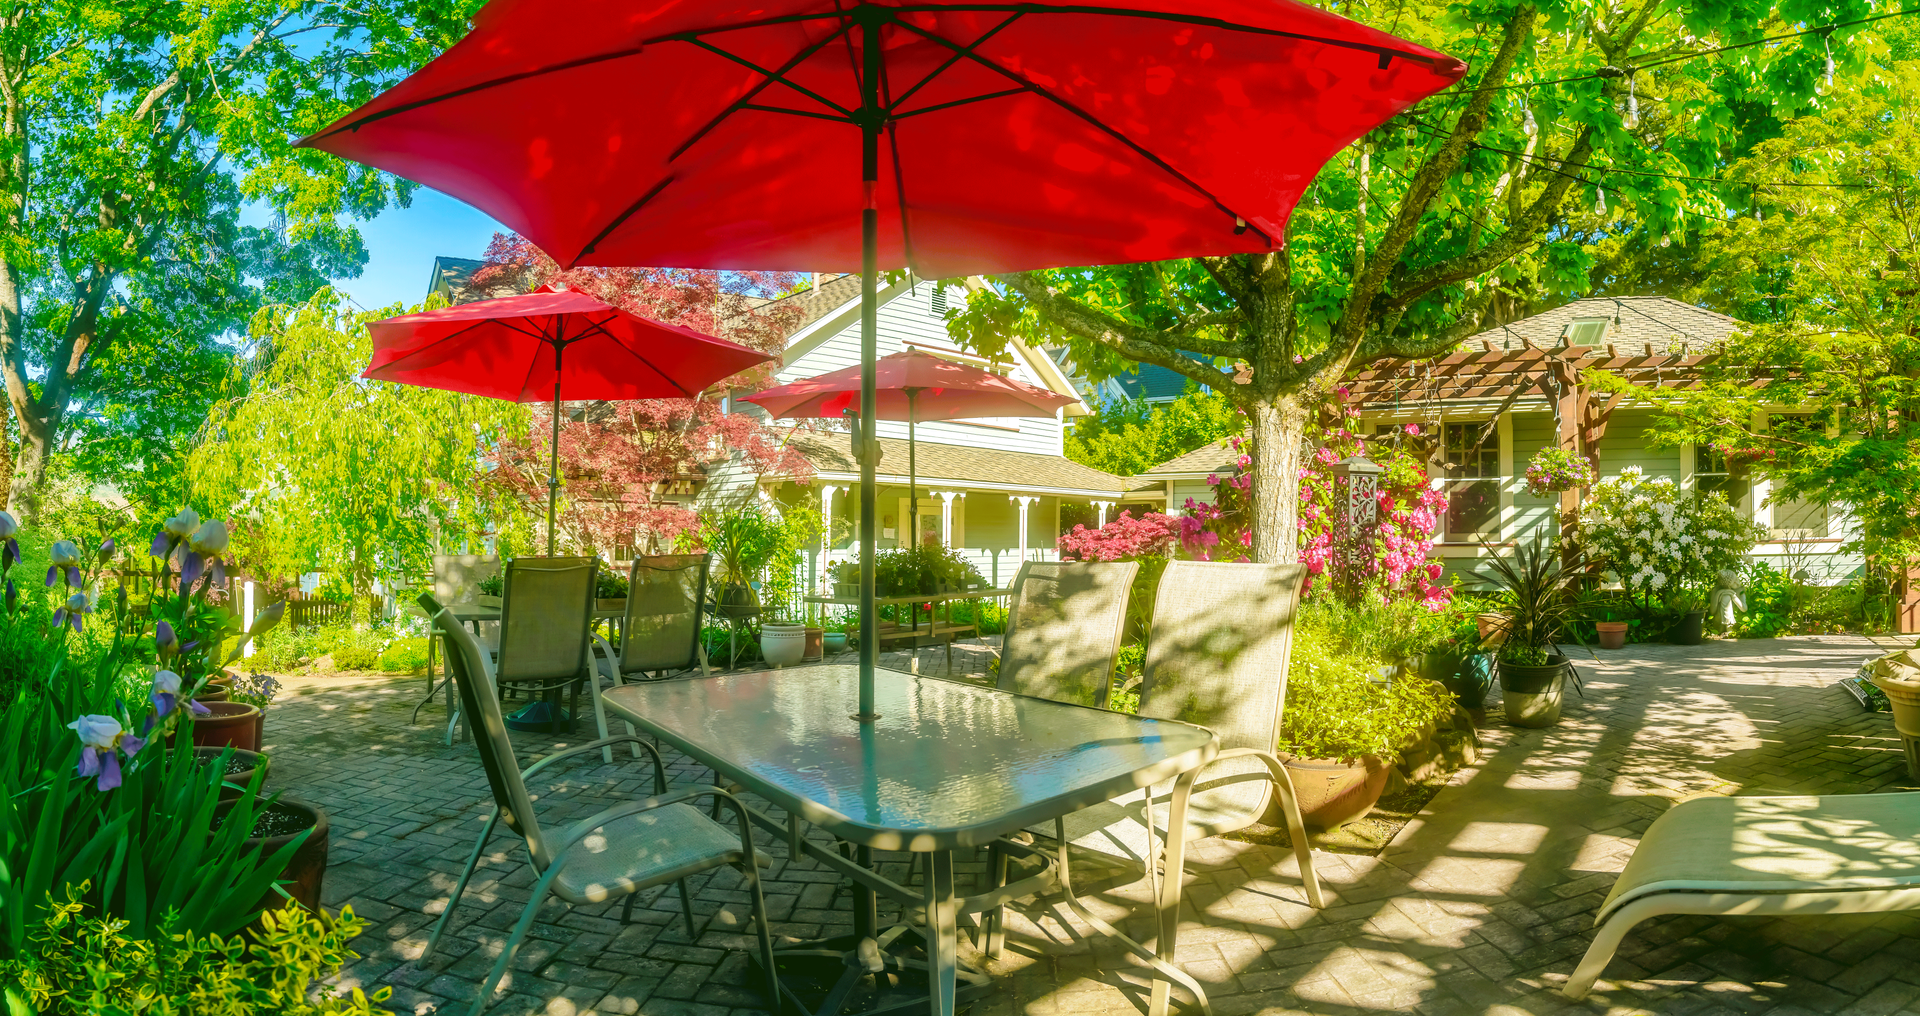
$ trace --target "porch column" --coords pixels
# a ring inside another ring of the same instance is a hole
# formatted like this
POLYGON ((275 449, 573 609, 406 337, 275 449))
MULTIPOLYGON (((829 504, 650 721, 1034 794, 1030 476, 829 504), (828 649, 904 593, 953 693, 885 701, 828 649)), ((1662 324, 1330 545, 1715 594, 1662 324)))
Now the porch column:
POLYGON ((1096 500, 1091 503, 1096 507, 1097 517, 1097 528, 1104 527, 1109 509, 1115 504, 1111 501, 1106 501, 1096 500))
POLYGON ((942 547, 952 548, 952 519, 953 503, 955 498, 964 496, 963 492, 943 492, 935 491, 935 495, 942 498, 941 535, 942 547))
POLYGON ((1018 542, 1019 560, 1024 563, 1028 556, 1028 530, 1029 512, 1031 504, 1040 499, 1036 496, 1009 496, 1010 502, 1018 502, 1018 529, 1019 537, 1018 542))
POLYGON ((819 558, 820 564, 817 572, 820 592, 824 594, 831 591, 831 582, 827 556, 830 549, 832 531, 831 526, 833 497, 836 491, 844 489, 833 485, 823 485, 821 489, 821 506, 823 527, 820 539, 819 558))

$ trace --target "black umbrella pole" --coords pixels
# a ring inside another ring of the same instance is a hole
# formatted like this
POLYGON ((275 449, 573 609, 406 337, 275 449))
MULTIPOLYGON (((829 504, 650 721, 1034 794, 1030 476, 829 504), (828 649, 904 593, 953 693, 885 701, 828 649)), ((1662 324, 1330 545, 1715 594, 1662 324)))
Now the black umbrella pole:
POLYGON ((547 557, 555 557, 556 547, 555 532, 558 488, 557 459, 561 406, 561 369, 564 345, 555 344, 555 372, 553 412, 551 427, 549 493, 547 557))

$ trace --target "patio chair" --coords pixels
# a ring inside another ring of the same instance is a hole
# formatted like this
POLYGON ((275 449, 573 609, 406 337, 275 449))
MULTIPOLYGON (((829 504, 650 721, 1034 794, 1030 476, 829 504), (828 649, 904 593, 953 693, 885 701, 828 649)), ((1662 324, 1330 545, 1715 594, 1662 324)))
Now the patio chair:
POLYGON ((1906 792, 1812 797, 1704 797, 1678 803, 1651 824, 1595 918, 1596 937, 1562 991, 1569 999, 1584 999, 1629 930, 1650 917, 1671 914, 1734 916, 1792 916, 1920 910, 1920 793, 1906 792))
MULTIPOLYGON (((1171 784, 1141 790, 1028 830, 1055 843, 1058 881, 1068 906, 1081 918, 1125 944, 1170 979, 1187 987, 1208 1008, 1200 985, 1085 909, 1072 888, 1069 864, 1070 847, 1146 872, 1159 907, 1160 935, 1172 936, 1180 915, 1166 903, 1165 881, 1180 878, 1186 843, 1243 829, 1265 818, 1276 795, 1299 866, 1307 900, 1317 910, 1325 905, 1293 787, 1283 764, 1274 753, 1283 708, 1293 620, 1305 571, 1300 565, 1174 561, 1160 579, 1149 636, 1139 715, 1194 723, 1214 730, 1222 747, 1215 760, 1194 776, 1191 797, 1181 803, 1171 784), (1182 830, 1178 842, 1160 848, 1173 824, 1182 830)), ((997 958, 1005 943, 1001 913, 988 914, 986 952, 997 958)), ((1009 844, 996 844, 993 865, 996 886, 1006 884, 1009 844)), ((1031 852, 1016 841, 1010 852, 1031 852)), ((1164 1012, 1164 1001, 1157 998, 1153 1009, 1164 1012)))
POLYGON ((1029 562, 1023 563, 1015 579, 1000 658, 997 687, 1020 694, 1086 705, 1105 706, 1126 622, 1132 584, 1139 567, 1137 562, 1029 562))
MULTIPOLYGON (((499 573, 500 561, 496 555, 435 555, 432 559, 431 581, 433 595, 438 602, 449 605, 471 602, 479 596, 479 583, 499 573)), ((437 641, 429 638, 427 666, 428 689, 422 701, 416 705, 409 723, 417 722, 420 710, 433 701, 436 693, 443 693, 449 718, 455 713, 453 689, 442 675, 437 664, 438 648, 437 641)))
MULTIPOLYGON (((560 689, 571 689, 569 723, 577 719, 580 685, 589 684, 597 715, 601 715, 598 681, 594 681, 590 661, 598 560, 584 557, 546 558, 515 558, 507 566, 501 610, 500 642, 493 656, 495 692, 522 691, 534 695, 557 693, 560 689)), ((598 733, 606 736, 603 718, 598 733)))
MULTIPOLYGON (((618 652, 604 640, 595 635, 595 679, 606 678, 617 688, 627 680, 659 680, 696 670, 704 677, 710 673, 702 639, 702 606, 705 600, 710 558, 703 554, 636 557, 631 566, 627 604, 618 652)), ((605 712, 598 693, 592 696, 599 730, 603 738, 607 731, 605 712)), ((612 761, 611 747, 602 751, 607 763, 612 761)), ((635 733, 630 723, 626 731, 635 733)))
POLYGON ((523 772, 519 767, 490 674, 487 651, 432 597, 422 594, 417 601, 439 629, 464 711, 475 719, 475 742, 496 806, 482 830, 419 962, 424 967, 433 957, 492 834, 502 820, 523 839, 537 877, 528 902, 468 1014, 482 1014, 549 893, 571 905, 596 904, 623 897, 622 922, 630 923, 634 897, 647 889, 678 883, 689 939, 696 935, 686 878, 725 865, 733 865, 746 875, 771 1010, 781 1010, 772 939, 758 869, 771 860, 756 852, 746 811, 735 796, 716 786, 689 786, 668 792, 662 758, 652 746, 632 735, 604 739, 549 755, 523 772), (654 766, 654 796, 617 805, 556 829, 542 828, 525 781, 560 760, 626 740, 647 751, 654 766), (688 802, 709 795, 729 806, 738 822, 732 829, 719 824, 688 802))

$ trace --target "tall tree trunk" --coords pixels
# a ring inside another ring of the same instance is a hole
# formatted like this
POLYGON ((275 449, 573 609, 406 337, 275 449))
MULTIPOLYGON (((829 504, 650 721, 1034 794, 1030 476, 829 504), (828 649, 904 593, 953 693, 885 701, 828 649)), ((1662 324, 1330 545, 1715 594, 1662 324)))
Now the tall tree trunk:
POLYGON ((1298 510, 1299 502, 1299 472, 1309 413, 1298 396, 1287 395, 1270 402, 1256 402, 1247 410, 1251 419, 1253 473, 1250 521, 1253 535, 1252 560, 1264 563, 1296 563, 1299 558, 1298 510))
POLYGON ((41 497, 54 438, 54 425, 38 411, 39 407, 29 403, 23 405, 16 403, 15 419, 19 425, 20 436, 8 483, 8 509, 24 526, 37 521, 42 510, 41 497))

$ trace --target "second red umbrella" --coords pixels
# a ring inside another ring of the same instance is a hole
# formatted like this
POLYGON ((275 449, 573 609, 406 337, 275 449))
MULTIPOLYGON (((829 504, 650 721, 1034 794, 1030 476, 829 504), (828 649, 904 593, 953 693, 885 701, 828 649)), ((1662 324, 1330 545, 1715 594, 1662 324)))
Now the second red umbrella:
POLYGON ((629 313, 581 292, 544 289, 539 291, 395 317, 369 325, 375 351, 364 377, 520 402, 553 400, 553 414, 549 485, 548 556, 554 554, 558 439, 562 397, 617 400, 695 397, 718 381, 773 357, 729 341, 629 313))

